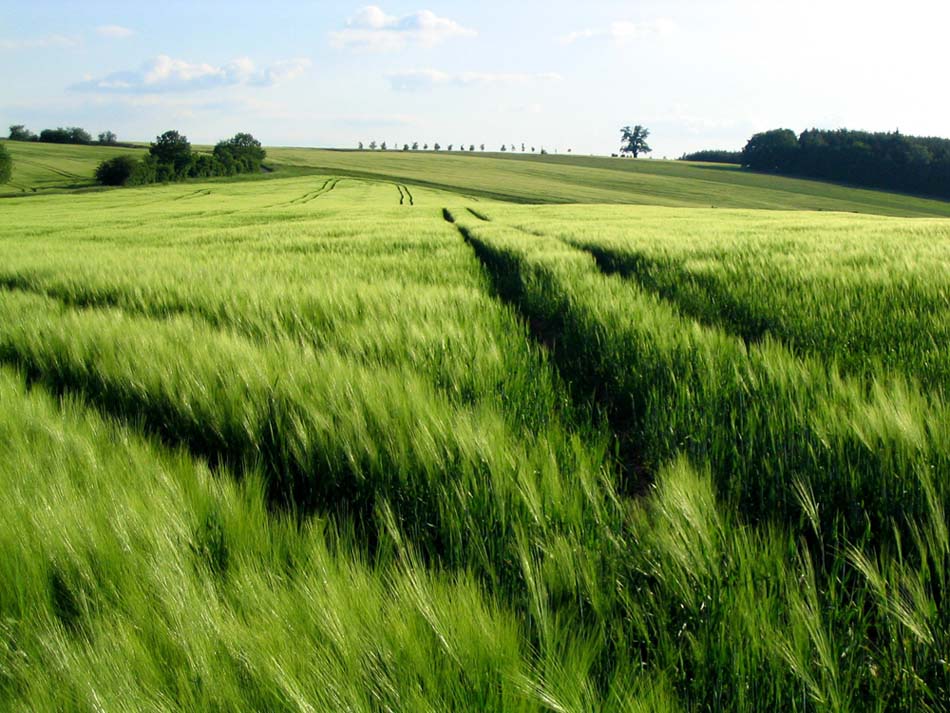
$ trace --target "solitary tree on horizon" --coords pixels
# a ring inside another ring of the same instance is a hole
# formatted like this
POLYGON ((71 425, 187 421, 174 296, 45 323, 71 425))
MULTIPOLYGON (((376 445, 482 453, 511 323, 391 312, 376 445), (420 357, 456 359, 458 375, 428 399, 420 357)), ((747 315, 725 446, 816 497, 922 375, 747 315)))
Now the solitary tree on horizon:
POLYGON ((646 141, 650 133, 649 129, 640 125, 636 125, 631 128, 629 125, 621 128, 621 132, 623 144, 620 149, 621 155, 628 154, 632 154, 635 159, 642 153, 650 153, 652 150, 649 146, 646 141))

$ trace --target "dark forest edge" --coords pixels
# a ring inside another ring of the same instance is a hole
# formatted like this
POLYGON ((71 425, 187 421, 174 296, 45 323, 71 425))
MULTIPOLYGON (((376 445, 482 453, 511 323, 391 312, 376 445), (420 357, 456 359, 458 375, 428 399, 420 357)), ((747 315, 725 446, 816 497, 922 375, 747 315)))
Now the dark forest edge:
POLYGON ((701 162, 736 164, 741 164, 742 152, 738 151, 718 150, 704 150, 691 153, 684 153, 678 160, 686 161, 701 162))
POLYGON ((203 178, 260 172, 266 153, 259 142, 249 133, 239 133, 230 139, 219 141, 211 154, 194 152, 187 137, 173 130, 164 132, 151 143, 147 155, 140 159, 129 155, 120 156, 102 161, 96 169, 95 178, 99 184, 113 186, 129 186, 182 181, 191 178, 203 178))
POLYGON ((8 182, 12 176, 12 159, 6 148, 0 143, 0 184, 8 182))
POLYGON ((950 140, 936 137, 915 137, 898 133, 810 129, 797 136, 791 129, 777 129, 756 134, 749 140, 741 154, 741 165, 754 170, 774 172, 787 175, 843 182, 853 185, 946 198, 950 198, 950 140))

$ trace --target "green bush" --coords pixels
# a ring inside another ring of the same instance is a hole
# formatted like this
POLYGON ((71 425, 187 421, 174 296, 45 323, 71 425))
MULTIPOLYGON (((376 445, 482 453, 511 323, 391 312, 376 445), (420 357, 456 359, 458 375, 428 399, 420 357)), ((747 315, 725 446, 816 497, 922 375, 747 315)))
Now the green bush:
POLYGON ((119 186, 128 185, 130 181, 135 174, 138 162, 134 157, 127 155, 123 155, 102 161, 98 166, 95 172, 95 177, 97 182, 103 185, 112 186, 119 186))

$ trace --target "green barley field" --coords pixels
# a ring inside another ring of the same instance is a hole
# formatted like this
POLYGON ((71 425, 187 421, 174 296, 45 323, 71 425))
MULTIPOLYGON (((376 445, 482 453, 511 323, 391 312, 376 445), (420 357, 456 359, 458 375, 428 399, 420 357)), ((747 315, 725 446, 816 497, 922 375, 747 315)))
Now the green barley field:
POLYGON ((950 204, 712 166, 604 159, 269 150, 270 172, 256 179, 86 191, 97 160, 123 150, 8 144, 16 169, 0 211, 0 709, 14 711, 944 711, 950 692, 950 204))

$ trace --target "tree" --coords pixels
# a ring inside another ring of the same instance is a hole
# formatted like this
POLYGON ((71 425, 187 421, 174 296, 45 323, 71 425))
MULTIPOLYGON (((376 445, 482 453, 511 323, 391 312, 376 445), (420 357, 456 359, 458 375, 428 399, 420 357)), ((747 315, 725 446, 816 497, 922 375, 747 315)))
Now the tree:
MULTIPOLYGON (((215 147, 213 153, 214 159, 223 164, 233 166, 233 170, 228 173, 255 172, 260 171, 261 165, 266 154, 260 143, 250 133, 239 133, 230 139, 219 142, 215 147)), ((207 164, 203 164, 198 170, 202 171, 209 170, 207 164)))
POLYGON ((449 144, 447 147, 447 149, 450 153, 453 149, 454 144, 449 144))
POLYGON ((650 130, 640 125, 635 125, 632 129, 629 125, 621 128, 622 144, 620 151, 620 155, 632 154, 635 159, 642 153, 650 153, 652 150, 649 146, 646 141, 650 134, 650 130))
POLYGON ((374 139, 369 145, 370 150, 376 150, 377 146, 377 143, 374 139))
POLYGON ((484 152, 485 150, 485 144, 483 143, 481 144, 480 145, 480 151, 484 152))
MULTIPOLYGON (((221 175, 222 165, 219 159, 212 155, 204 154, 196 154, 193 161, 189 167, 188 176, 194 178, 201 178, 221 175)), ((234 163, 233 168, 233 173, 239 173, 243 170, 240 165, 234 163)), ((243 169, 244 172, 249 169, 243 169)))
POLYGON ((755 134, 751 137, 744 148, 741 157, 742 165, 757 170, 793 170, 794 161, 799 149, 799 142, 794 131, 787 129, 778 129, 755 134))
POLYGON ((36 141, 37 137, 33 132, 29 130, 23 125, 10 125, 9 139, 15 141, 36 141))
POLYGON ((123 155, 102 161, 97 167, 94 175, 97 182, 102 185, 113 186, 122 186, 127 185, 134 175, 139 162, 133 157, 129 155, 123 155))
POLYGON ((503 152, 507 152, 507 146, 503 144, 500 150, 503 152))
POLYGON ((438 151, 441 149, 441 145, 437 142, 433 145, 433 149, 436 151, 438 151))
POLYGON ((174 130, 170 130, 157 137, 155 142, 150 145, 149 154, 155 158, 157 165, 157 175, 159 181, 176 180, 186 175, 193 159, 191 147, 187 137, 174 130))
POLYGON ((522 153, 525 152, 526 148, 524 143, 522 143, 521 146, 521 151, 522 153))
POLYGON ((387 144, 384 140, 380 145, 380 148, 382 151, 386 151, 387 149, 387 144))
POLYGON ((4 145, 0 143, 0 183, 5 183, 9 181, 12 175, 12 158, 4 145))
POLYGON ((412 150, 415 151, 419 149, 419 143, 414 141, 411 147, 412 150))
POLYGON ((475 145, 473 144, 472 143, 469 147, 469 151, 472 152, 476 151, 475 150, 475 145))
POLYGON ((423 147, 423 150, 428 150, 429 148, 429 144, 427 143, 425 143, 423 147))
POLYGON ((363 149, 364 151, 364 145, 362 141, 358 142, 358 150, 362 151, 363 149))
POLYGON ((93 140, 91 134, 85 130, 79 127, 69 127, 67 131, 70 139, 70 143, 81 144, 91 144, 93 140))
POLYGON ((88 132, 79 127, 70 127, 66 128, 60 127, 56 129, 46 129, 42 130, 39 137, 39 141, 48 143, 71 144, 88 144, 92 143, 92 137, 88 132))
POLYGON ((405 151, 409 151, 410 148, 408 144, 404 144, 402 150, 405 151))
POLYGON ((104 145, 113 145, 117 144, 117 136, 114 132, 110 131, 106 131, 98 134, 98 143, 104 145))

